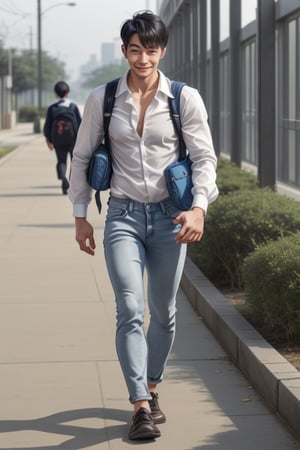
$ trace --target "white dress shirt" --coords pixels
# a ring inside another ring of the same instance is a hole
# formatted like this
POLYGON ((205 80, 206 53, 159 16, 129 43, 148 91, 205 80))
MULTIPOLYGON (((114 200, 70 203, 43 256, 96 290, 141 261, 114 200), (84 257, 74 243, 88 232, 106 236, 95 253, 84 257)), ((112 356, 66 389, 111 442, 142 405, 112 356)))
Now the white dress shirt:
MULTIPOLYGON (((138 113, 127 84, 127 73, 120 81, 117 89, 114 107, 109 126, 109 134, 113 165, 113 174, 111 182, 111 195, 126 197, 141 202, 158 202, 168 197, 164 174, 164 170, 167 166, 178 158, 178 138, 170 114, 168 102, 168 97, 172 97, 171 88, 171 81, 159 70, 160 79, 158 89, 154 98, 148 107, 145 114, 142 136, 137 133, 138 113)), ((218 195, 218 190, 215 182, 216 178, 216 159, 204 104, 197 90, 188 86, 184 86, 180 100, 180 115, 184 140, 192 161, 194 206, 200 207, 206 212, 208 204, 216 199, 218 195)), ((86 103, 82 120, 73 154, 72 167, 70 183, 69 198, 73 204, 73 213, 75 217, 86 217, 88 204, 91 200, 91 189, 87 183, 86 174, 88 164, 92 154, 104 137, 103 126, 103 106, 105 85, 101 85, 92 91, 86 103)))

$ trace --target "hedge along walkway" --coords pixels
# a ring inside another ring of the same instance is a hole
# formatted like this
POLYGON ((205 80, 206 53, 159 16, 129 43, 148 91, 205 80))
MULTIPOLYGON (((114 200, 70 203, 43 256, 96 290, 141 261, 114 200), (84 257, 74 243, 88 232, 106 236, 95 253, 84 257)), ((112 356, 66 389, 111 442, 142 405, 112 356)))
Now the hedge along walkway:
MULTIPOLYGON (((295 232, 287 236, 269 242, 256 248, 255 251, 246 257, 243 263, 243 276, 247 303, 253 312, 259 317, 263 318, 266 325, 273 333, 275 339, 278 338, 281 340, 285 337, 287 343, 293 339, 300 341, 300 232, 295 232)), ((300 202, 295 204, 300 206, 300 202)), ((300 217, 300 207, 298 213, 300 217)))
POLYGON ((218 163, 218 184, 221 194, 218 200, 210 206, 205 235, 200 246, 194 244, 189 247, 189 255, 194 262, 208 277, 214 283, 219 285, 232 284, 236 291, 229 289, 223 292, 240 311, 267 340, 299 368, 299 337, 296 332, 299 328, 299 306, 299 244, 289 243, 289 234, 295 235, 300 226, 300 203, 271 191, 258 189, 256 177, 244 171, 228 161, 221 158, 218 163), (252 269, 247 269, 246 276, 242 269, 251 253, 253 260, 252 269), (266 240, 270 241, 269 245, 263 245, 260 251, 262 255, 260 265, 257 260, 259 253, 256 249, 258 244, 264 244, 266 240), (255 308, 250 309, 259 313, 254 315, 249 309, 252 303, 255 308), (244 298, 247 291, 247 305, 244 298), (273 323, 272 331, 268 324, 273 323), (250 296, 250 287, 252 287, 252 295, 250 296), (274 298, 277 302, 269 302, 274 298), (296 341, 291 342, 293 336, 296 341))
POLYGON ((224 296, 228 299, 229 303, 235 307, 251 324, 281 355, 285 358, 300 372, 300 343, 296 341, 287 342, 286 339, 283 339, 278 336, 274 336, 273 332, 267 329, 258 316, 251 315, 247 310, 245 303, 245 291, 233 291, 223 290, 222 292, 224 296))

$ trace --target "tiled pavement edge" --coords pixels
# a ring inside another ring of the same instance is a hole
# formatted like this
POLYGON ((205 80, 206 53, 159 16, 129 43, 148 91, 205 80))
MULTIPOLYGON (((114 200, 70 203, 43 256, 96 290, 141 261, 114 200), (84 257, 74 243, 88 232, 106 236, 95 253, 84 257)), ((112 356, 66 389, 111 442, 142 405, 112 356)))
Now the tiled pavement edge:
MULTIPOLYGON (((41 136, 36 136, 18 126, 15 131, 0 134, 0 141, 20 142, 17 150, 3 159, 0 165, 0 373, 0 450, 64 450, 90 449, 119 450, 131 447, 137 443, 128 441, 127 433, 132 413, 123 379, 115 353, 114 338, 115 309, 113 295, 104 264, 102 246, 103 223, 105 212, 99 217, 95 205, 91 205, 89 217, 95 228, 98 251, 94 258, 80 252, 74 240, 74 229, 70 203, 61 193, 59 182, 55 178, 55 157, 47 149, 41 136)), ((277 415, 273 415, 247 380, 233 364, 200 317, 195 314, 182 289, 178 295, 177 335, 160 391, 161 403, 169 421, 161 426, 162 438, 147 444, 151 449, 168 450, 300 450, 300 444, 277 415)), ((182 285, 187 290, 187 276, 203 281, 202 294, 219 304, 219 295, 188 262, 182 285)), ((217 335, 226 346, 231 337, 230 325, 217 335)), ((207 303, 203 316, 207 318, 214 315, 207 303)), ((228 307, 221 302, 218 311, 223 317, 228 307)), ((191 301, 198 298, 192 289, 191 301)), ((283 400, 289 404, 289 399, 286 395, 283 400)))

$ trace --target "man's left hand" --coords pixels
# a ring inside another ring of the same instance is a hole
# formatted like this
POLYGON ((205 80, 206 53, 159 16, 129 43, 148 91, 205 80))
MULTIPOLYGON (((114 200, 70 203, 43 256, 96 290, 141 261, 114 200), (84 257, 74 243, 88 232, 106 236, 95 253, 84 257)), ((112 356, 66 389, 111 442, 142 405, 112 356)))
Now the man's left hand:
POLYGON ((173 221, 174 224, 182 224, 182 227, 180 231, 176 236, 175 239, 177 243, 190 243, 198 241, 202 238, 204 231, 204 226, 205 214, 202 208, 194 207, 193 209, 188 211, 184 211, 176 217, 173 221))

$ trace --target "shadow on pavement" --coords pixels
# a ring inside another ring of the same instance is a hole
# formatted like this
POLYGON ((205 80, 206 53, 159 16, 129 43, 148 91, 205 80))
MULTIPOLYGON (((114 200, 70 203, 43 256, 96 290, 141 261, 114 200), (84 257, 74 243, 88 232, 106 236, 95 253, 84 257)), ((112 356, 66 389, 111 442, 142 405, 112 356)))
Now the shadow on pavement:
MULTIPOLYGON (((36 419, 28 420, 10 420, 0 421, 0 433, 18 432, 25 431, 34 431, 72 437, 57 445, 48 445, 35 447, 31 445, 30 450, 53 450, 58 448, 62 448, 66 450, 75 450, 84 448, 106 442, 110 439, 120 439, 125 440, 123 436, 127 436, 128 428, 128 424, 131 419, 131 412, 117 409, 94 408, 84 409, 64 411, 48 416, 36 419), (119 421, 120 425, 107 426, 107 424, 103 425, 103 428, 98 427, 94 428, 67 423, 73 421, 87 419, 96 419, 119 421)), ((11 449, 18 450, 28 450, 28 446, 18 447, 14 445, 11 449)), ((9 450, 9 448, 4 449, 9 450)))
POLYGON ((29 223, 27 224, 18 224, 18 227, 27 228, 62 228, 66 229, 67 228, 74 229, 74 223, 51 223, 47 224, 43 223, 39 224, 34 223, 34 224, 29 223))
POLYGON ((62 196, 61 192, 53 193, 33 193, 27 192, 29 193, 23 192, 19 192, 21 193, 10 193, 0 194, 0 198, 13 198, 40 197, 60 197, 62 196))

